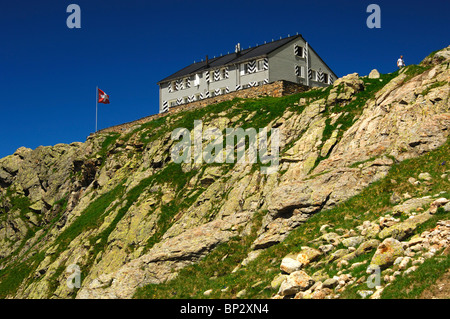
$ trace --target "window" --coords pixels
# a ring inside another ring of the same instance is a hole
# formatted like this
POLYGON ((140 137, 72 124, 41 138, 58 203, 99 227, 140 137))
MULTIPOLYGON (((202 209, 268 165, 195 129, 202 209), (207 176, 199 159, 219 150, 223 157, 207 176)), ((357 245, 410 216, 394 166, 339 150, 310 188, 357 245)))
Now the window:
POLYGON ((183 79, 183 89, 187 89, 190 88, 190 77, 186 77, 188 78, 183 79))
POLYGON ((295 68, 295 72, 296 76, 300 77, 305 78, 305 67, 303 66, 296 65, 295 68))
POLYGON ((323 81, 324 83, 328 83, 329 82, 329 78, 327 73, 323 73, 323 81))
POLYGON ((266 69, 264 67, 265 63, 265 59, 260 59, 262 60, 256 60, 245 63, 240 64, 240 75, 252 74, 253 73, 263 71, 266 69))
POLYGON ((303 58, 303 47, 296 45, 295 44, 295 48, 294 51, 296 56, 299 57, 303 58))
POLYGON ((195 101, 199 101, 200 99, 200 94, 196 94, 195 97, 195 101))
POLYGON ((200 73, 196 74, 195 73, 194 80, 194 86, 198 86, 200 85, 200 81, 201 75, 200 73))
POLYGON ((248 73, 248 64, 246 63, 242 63, 244 64, 240 64, 240 75, 244 75, 248 73))
POLYGON ((313 70, 311 70, 311 74, 312 74, 311 78, 313 81, 317 81, 317 71, 313 70))
POLYGON ((169 106, 172 107, 177 106, 177 100, 173 100, 169 101, 169 106))
POLYGON ((257 71, 263 71, 264 69, 264 60, 258 60, 257 63, 257 71))
POLYGON ((220 68, 222 69, 217 69, 213 71, 210 71, 210 76, 211 82, 216 82, 227 78, 227 72, 226 68, 220 68))
POLYGON ((173 81, 170 83, 172 91, 177 91, 177 88, 176 81, 173 81))

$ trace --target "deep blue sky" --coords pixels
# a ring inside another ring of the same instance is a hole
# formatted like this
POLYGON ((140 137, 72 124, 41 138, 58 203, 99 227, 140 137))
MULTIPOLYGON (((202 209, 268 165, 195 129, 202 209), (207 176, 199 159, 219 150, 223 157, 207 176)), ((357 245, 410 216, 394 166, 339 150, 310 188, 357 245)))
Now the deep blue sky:
POLYGON ((1 123, 0 158, 13 153, 19 146, 34 147, 82 141, 95 129, 95 90, 96 84, 110 96, 111 105, 99 104, 99 129, 137 119, 158 112, 158 87, 156 82, 194 61, 199 61, 207 54, 211 57, 233 51, 237 41, 244 48, 299 32, 339 76, 355 72, 366 76, 374 67, 383 73, 393 72, 398 55, 403 54, 407 64, 417 64, 432 51, 449 45, 450 18, 450 0, 409 1, 347 0, 288 1, 260 0, 195 1, 81 0, 16 0, 0 2, 0 105, 1 123), (66 8, 71 2, 81 6, 81 29, 68 29, 66 8), (366 8, 371 2, 381 6, 381 29, 368 29, 366 8))

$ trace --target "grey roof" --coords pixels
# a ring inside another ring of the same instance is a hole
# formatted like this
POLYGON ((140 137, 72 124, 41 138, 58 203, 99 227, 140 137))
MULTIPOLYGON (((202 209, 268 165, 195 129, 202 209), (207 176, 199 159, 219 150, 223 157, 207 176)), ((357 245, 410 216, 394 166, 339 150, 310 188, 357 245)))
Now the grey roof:
POLYGON ((235 53, 228 54, 223 56, 214 58, 209 60, 207 65, 205 61, 194 63, 159 81, 158 84, 182 77, 200 72, 204 70, 215 68, 227 65, 236 63, 258 57, 265 56, 270 53, 277 49, 294 40, 303 37, 300 35, 295 35, 251 48, 239 51, 239 54, 235 53))

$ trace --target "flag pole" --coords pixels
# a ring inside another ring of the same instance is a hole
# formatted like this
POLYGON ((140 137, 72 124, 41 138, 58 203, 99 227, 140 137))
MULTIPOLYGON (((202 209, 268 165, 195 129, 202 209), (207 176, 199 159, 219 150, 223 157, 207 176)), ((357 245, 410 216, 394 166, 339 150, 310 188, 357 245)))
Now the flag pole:
POLYGON ((97 132, 97 128, 98 114, 98 85, 96 88, 96 119, 95 128, 95 132, 97 132))

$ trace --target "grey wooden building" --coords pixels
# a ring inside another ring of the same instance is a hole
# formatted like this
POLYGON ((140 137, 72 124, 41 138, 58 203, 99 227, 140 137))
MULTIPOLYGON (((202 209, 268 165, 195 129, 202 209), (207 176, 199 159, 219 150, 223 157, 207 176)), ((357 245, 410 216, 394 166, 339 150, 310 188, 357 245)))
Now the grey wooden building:
POLYGON ((160 93, 159 109, 160 113, 168 111, 172 107, 235 91, 283 80, 301 84, 311 87, 322 87, 332 84, 337 77, 334 73, 305 40, 300 34, 260 45, 255 47, 242 50, 240 44, 236 45, 234 53, 214 58, 191 64, 158 82, 160 93))

